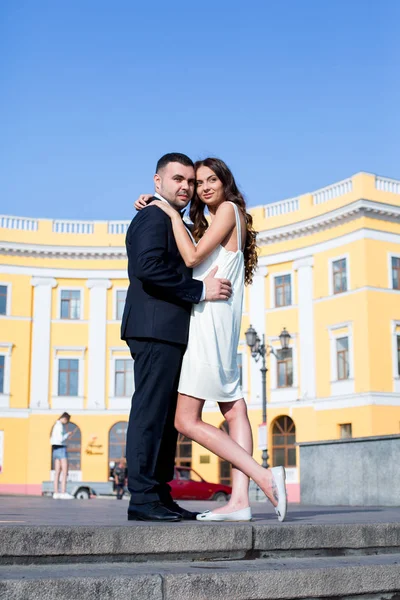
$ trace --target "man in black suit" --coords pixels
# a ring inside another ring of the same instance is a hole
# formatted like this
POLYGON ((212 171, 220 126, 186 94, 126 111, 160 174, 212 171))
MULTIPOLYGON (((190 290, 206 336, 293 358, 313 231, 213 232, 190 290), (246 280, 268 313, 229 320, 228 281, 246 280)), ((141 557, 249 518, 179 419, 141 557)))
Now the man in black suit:
MULTIPOLYGON (((187 344, 191 305, 204 300, 227 300, 231 294, 230 281, 214 278, 215 271, 202 282, 192 278, 191 270, 184 264, 175 242, 170 218, 156 206, 149 206, 141 211, 132 221, 125 236, 128 260, 129 287, 121 327, 121 336, 128 344, 135 363, 135 391, 133 395, 127 437, 128 487, 131 494, 128 520, 175 521, 195 518, 195 514, 179 507, 172 499, 168 482, 173 479, 177 434, 174 424, 179 377, 183 355, 187 344)), ((195 185, 194 163, 184 154, 172 153, 164 156, 158 161, 154 179, 157 198, 167 202, 178 211, 183 211, 193 196, 195 185)))

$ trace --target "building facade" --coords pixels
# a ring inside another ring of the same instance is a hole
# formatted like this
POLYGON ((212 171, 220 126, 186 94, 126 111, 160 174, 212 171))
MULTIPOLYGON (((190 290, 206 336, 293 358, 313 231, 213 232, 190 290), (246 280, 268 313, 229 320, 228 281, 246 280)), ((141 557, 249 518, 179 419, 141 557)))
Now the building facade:
MULTIPOLYGON (((298 500, 300 469, 296 442, 400 433, 400 182, 361 172, 350 178, 313 193, 252 209, 260 247, 259 267, 251 287, 246 289, 238 360, 255 440, 254 458, 261 460, 257 431, 261 420, 262 394, 260 363, 252 359, 243 335, 250 324, 265 338, 269 348, 267 359, 267 434, 270 463, 286 466, 290 500, 298 500), (280 351, 279 334, 284 326, 291 333, 290 348, 285 354, 280 351)), ((3 216, 0 225, 0 493, 40 493, 42 481, 51 478, 50 430, 62 411, 71 412, 74 432, 69 442, 70 476, 74 480, 103 481, 108 478, 109 463, 123 456, 128 415, 133 385, 132 361, 127 346, 119 339, 120 325, 127 285, 124 237, 128 222, 94 222, 47 220, 3 216)), ((197 445, 182 438, 178 446, 177 463, 190 465, 209 481, 230 481, 230 466, 197 445)), ((205 419, 219 427, 226 427, 215 403, 206 402, 205 419)))

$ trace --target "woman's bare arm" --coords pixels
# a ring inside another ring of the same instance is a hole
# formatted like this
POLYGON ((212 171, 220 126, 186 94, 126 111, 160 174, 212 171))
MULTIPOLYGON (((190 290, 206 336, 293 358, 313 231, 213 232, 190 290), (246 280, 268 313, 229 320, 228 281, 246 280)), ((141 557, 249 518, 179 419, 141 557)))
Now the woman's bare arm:
POLYGON ((194 246, 178 212, 165 202, 155 201, 150 204, 155 204, 170 216, 172 223, 174 236, 180 253, 187 267, 193 267, 203 262, 224 240, 235 227, 236 221, 234 209, 229 202, 224 202, 220 205, 210 226, 206 231, 204 235, 196 246, 194 246))

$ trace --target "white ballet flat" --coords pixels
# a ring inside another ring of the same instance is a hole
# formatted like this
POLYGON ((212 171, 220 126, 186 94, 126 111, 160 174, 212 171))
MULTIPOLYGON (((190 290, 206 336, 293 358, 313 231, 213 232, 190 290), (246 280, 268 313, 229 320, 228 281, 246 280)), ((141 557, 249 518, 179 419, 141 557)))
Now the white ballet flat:
POLYGON ((252 508, 248 507, 234 512, 223 514, 214 513, 211 511, 206 511, 197 515, 196 519, 200 521, 252 521, 252 514, 251 509, 252 508))
POLYGON ((280 466, 281 467, 273 467, 271 470, 273 474, 278 491, 278 505, 274 509, 279 521, 281 522, 285 520, 287 511, 287 498, 285 482, 286 476, 284 467, 280 466))

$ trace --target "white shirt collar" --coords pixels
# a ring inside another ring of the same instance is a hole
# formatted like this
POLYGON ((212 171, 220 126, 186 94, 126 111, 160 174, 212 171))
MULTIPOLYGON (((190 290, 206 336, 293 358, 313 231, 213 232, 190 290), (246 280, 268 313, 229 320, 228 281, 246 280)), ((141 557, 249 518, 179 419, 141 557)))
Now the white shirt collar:
POLYGON ((159 194, 158 193, 154 193, 154 197, 155 197, 160 200, 169 204, 169 202, 159 194))

